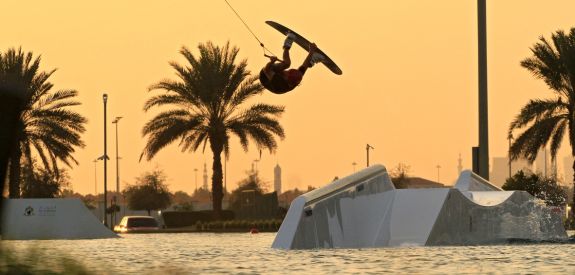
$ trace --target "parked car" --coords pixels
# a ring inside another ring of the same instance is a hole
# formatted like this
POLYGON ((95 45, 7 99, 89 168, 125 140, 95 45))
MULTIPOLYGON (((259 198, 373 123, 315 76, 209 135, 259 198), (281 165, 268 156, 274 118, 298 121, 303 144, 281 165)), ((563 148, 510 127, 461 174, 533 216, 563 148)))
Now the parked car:
POLYGON ((150 216, 124 216, 119 224, 114 227, 114 231, 118 233, 138 233, 151 232, 159 230, 160 228, 156 219, 150 216))

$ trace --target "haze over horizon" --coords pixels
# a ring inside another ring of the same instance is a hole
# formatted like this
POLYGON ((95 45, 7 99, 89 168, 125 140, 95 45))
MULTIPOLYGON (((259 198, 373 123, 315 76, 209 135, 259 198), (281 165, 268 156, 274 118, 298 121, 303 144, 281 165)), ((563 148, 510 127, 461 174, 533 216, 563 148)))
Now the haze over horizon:
MULTIPOLYGON (((370 153, 370 163, 381 163, 391 170, 399 163, 410 165, 412 175, 435 180, 439 164, 442 183, 451 184, 457 177, 458 155, 462 156, 464 169, 471 168, 471 147, 478 145, 477 114, 477 22, 476 1, 418 0, 354 2, 342 1, 296 1, 282 2, 228 0, 271 51, 279 55, 284 37, 263 22, 271 20, 284 24, 313 41, 343 69, 343 76, 334 75, 322 65, 309 69, 300 87, 283 96, 265 92, 254 100, 286 106, 286 112, 280 120, 287 134, 274 156, 264 150, 257 165, 263 179, 271 183, 273 179, 273 168, 278 162, 282 168, 284 189, 326 185, 336 176, 343 177, 353 172, 353 162, 357 162, 356 171, 365 166, 366 142, 375 147, 370 153)), ((83 138, 87 146, 73 154, 80 164, 69 169, 74 192, 94 193, 94 160, 103 154, 103 116, 102 93, 108 93, 108 187, 115 189, 115 125, 111 123, 116 115, 124 118, 119 122, 121 185, 134 182, 134 178, 156 167, 166 171, 170 190, 192 192, 195 187, 194 169, 198 169, 198 187, 201 183, 204 161, 211 168, 211 152, 182 153, 175 143, 167 147, 150 162, 138 160, 146 141, 141 135, 142 126, 156 113, 141 110, 145 101, 152 94, 147 92, 149 86, 165 78, 176 79, 169 61, 185 64, 178 50, 184 45, 197 54, 197 44, 210 41, 223 46, 227 41, 240 49, 238 61, 245 58, 253 75, 267 62, 258 43, 223 1, 188 1, 152 2, 102 0, 95 3, 12 1, 3 4, 5 12, 0 20, 3 27, 0 51, 18 47, 42 56, 41 70, 59 69, 50 79, 56 89, 74 89, 80 92, 78 99, 82 104, 77 110, 89 120, 83 138)), ((542 6, 540 1, 509 0, 505 1, 487 1, 487 32, 490 158, 507 156, 507 131, 510 122, 529 99, 552 97, 552 93, 541 80, 536 79, 518 64, 531 55, 530 47, 542 36, 549 38, 554 31, 575 28, 575 1, 553 0, 542 6)), ((258 149, 252 145, 245 153, 236 138, 232 138, 230 159, 227 164, 227 189, 233 189, 260 156, 258 149)), ((296 46, 291 50, 294 67, 302 62, 306 52, 296 46)), ((98 163, 98 191, 102 191, 102 164, 98 163)), ((569 152, 561 150, 559 161, 569 152)), ((564 140, 563 149, 569 148, 568 142, 564 140)))

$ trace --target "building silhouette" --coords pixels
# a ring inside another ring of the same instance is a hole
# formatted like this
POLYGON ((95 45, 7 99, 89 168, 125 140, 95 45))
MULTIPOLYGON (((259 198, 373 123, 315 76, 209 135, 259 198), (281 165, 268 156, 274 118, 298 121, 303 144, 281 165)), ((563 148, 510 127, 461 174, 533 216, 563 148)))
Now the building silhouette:
POLYGON ((281 181, 281 168, 278 163, 274 169, 274 190, 279 196, 281 193, 281 188, 282 190, 281 181))
POLYGON ((492 167, 490 178, 490 182, 491 182, 500 187, 502 186, 509 175, 508 161, 508 157, 493 157, 492 162, 491 169, 492 167))
MULTIPOLYGON (((490 182, 500 187, 503 185, 509 176, 509 157, 494 157, 492 160, 492 169, 490 173, 490 182)), ((527 172, 532 172, 534 167, 524 159, 520 159, 512 161, 511 166, 511 176, 522 170, 522 171, 527 172)))
POLYGON ((535 172, 542 175, 546 177, 551 176, 549 172, 551 171, 550 167, 549 156, 547 148, 546 147, 544 148, 539 150, 535 162, 535 172))

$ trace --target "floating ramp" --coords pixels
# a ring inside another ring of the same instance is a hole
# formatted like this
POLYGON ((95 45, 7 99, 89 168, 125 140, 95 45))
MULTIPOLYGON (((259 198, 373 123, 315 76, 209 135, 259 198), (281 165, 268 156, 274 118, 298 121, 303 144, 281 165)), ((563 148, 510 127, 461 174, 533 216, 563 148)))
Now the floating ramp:
POLYGON ((3 240, 37 240, 60 239, 94 239, 119 237, 106 227, 89 211, 81 200, 77 199, 6 199, 2 201, 2 214, 0 238, 3 240))
POLYGON ((537 241, 566 240, 567 236, 560 215, 526 192, 522 191, 504 191, 470 171, 463 171, 454 188, 408 189, 395 189, 385 167, 381 165, 375 165, 300 196, 293 201, 272 245, 273 248, 289 249, 340 248, 385 247, 390 246, 457 245, 475 245, 499 243, 520 239, 537 241))

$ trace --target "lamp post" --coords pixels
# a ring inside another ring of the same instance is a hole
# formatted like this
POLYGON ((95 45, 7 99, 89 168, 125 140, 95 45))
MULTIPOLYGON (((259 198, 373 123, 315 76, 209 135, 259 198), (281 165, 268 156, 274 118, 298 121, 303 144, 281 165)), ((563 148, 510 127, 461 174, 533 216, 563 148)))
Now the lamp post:
POLYGON ((116 192, 119 193, 120 191, 120 185, 119 166, 119 162, 120 158, 119 156, 118 133, 118 124, 120 120, 123 117, 116 117, 113 121, 112 123, 116 125, 116 175, 116 192))
MULTIPOLYGON (((115 196, 119 195, 120 191, 120 186, 119 165, 119 160, 120 160, 118 147, 119 149, 118 140, 118 126, 119 122, 122 117, 115 117, 115 118, 112 123, 116 125, 116 176, 116 193, 113 198, 114 204, 115 205, 117 205, 117 197, 115 196)), ((116 221, 116 216, 114 211, 112 226, 113 226, 116 221)), ((114 209, 115 211, 115 206, 114 209)))
POLYGON ((437 181, 439 184, 440 180, 440 170, 441 166, 439 165, 436 166, 436 167, 438 171, 437 174, 438 172, 437 177, 437 181))
MULTIPOLYGON (((101 160, 103 160, 107 157, 104 155, 103 155, 99 157, 95 160, 94 159, 95 165, 95 176, 96 174, 96 163, 101 160)), ((97 189, 97 183, 96 186, 96 201, 98 206, 99 206, 99 202, 101 201, 98 200, 97 189)), ((104 223, 106 220, 106 211, 104 211, 104 216, 103 214, 104 223)), ((105 203, 105 200, 104 201, 105 203)))
POLYGON ((250 176, 251 178, 255 183, 257 175, 258 174, 257 165, 258 160, 256 158, 252 163, 252 174, 250 176))
POLYGON ((368 144, 366 145, 367 157, 367 167, 369 167, 369 150, 371 149, 375 149, 375 148, 368 144))
POLYGON ((509 132, 508 138, 509 150, 508 154, 509 178, 513 177, 512 176, 512 168, 511 151, 511 144, 513 137, 514 136, 510 133, 509 132))
POLYGON ((478 171, 480 176, 489 181, 489 170, 488 119, 488 97, 487 74, 487 40, 486 17, 486 0, 477 0, 478 28, 478 104, 479 130, 478 171))
POLYGON ((93 160, 94 164, 94 176, 95 190, 95 194, 94 194, 97 198, 97 165, 98 159, 94 159, 96 160, 93 160))
POLYGON ((352 162, 353 170, 354 174, 356 170, 356 164, 358 164, 354 161, 355 162, 352 162))
POLYGON ((108 226, 107 221, 107 212, 106 214, 107 206, 107 158, 108 160, 107 151, 107 102, 108 96, 105 92, 103 95, 104 113, 104 153, 103 157, 104 165, 104 224, 106 227, 108 226))

